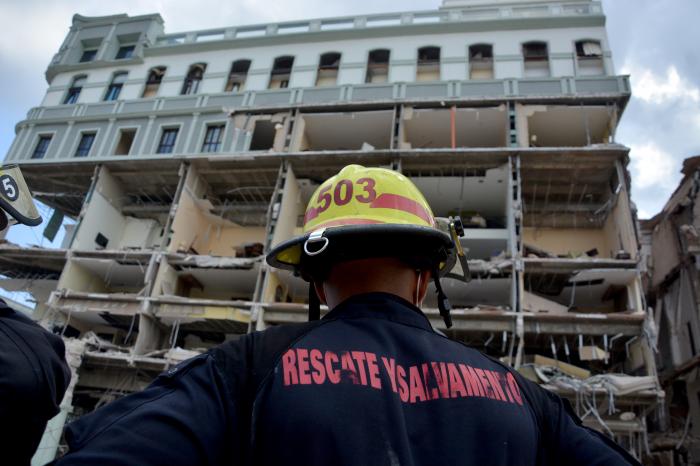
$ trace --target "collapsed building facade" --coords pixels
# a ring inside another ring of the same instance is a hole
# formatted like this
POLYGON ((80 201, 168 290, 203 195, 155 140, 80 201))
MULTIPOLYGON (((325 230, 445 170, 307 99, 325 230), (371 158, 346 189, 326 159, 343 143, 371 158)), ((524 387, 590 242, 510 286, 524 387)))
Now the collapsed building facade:
POLYGON ((533 1, 446 0, 438 10, 311 20, 165 34, 161 16, 74 17, 72 28, 45 73, 49 85, 44 100, 21 121, 4 163, 18 163, 36 198, 56 210, 54 224, 71 217, 61 249, 1 245, 2 288, 32 293, 36 319, 66 338, 74 379, 59 416, 51 421, 34 462, 40 464, 57 454, 62 424, 123 395, 143 388, 161 371, 191 355, 251 331, 306 319, 307 286, 299 278, 264 266, 264 251, 300 232, 305 207, 318 184, 350 163, 396 169, 416 183, 438 216, 461 215, 467 229, 461 245, 469 252, 470 283, 446 280, 443 286, 453 305, 454 327, 445 331, 431 291, 423 309, 435 327, 510 364, 544 387, 570 399, 585 423, 614 437, 639 458, 647 453, 648 422, 657 422, 665 398, 657 379, 653 327, 642 290, 636 220, 629 194, 628 149, 615 140, 615 129, 630 97, 628 76, 615 75, 600 2, 587 0, 533 1))
POLYGON ((650 219, 640 221, 643 280, 649 304, 652 308, 658 335, 657 365, 661 384, 668 392, 668 415, 664 429, 667 434, 653 439, 652 447, 665 457, 666 464, 696 464, 700 463, 700 380, 698 370, 700 363, 699 349, 700 327, 698 316, 700 293, 700 276, 698 266, 700 262, 700 156, 685 159, 682 170, 683 178, 660 213, 650 219))

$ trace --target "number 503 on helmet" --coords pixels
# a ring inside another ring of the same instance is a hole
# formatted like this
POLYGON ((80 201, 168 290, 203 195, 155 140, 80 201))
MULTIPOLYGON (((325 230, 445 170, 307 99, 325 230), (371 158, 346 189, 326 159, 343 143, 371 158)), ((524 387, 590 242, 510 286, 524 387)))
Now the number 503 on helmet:
POLYGON ((466 258, 459 241, 464 232, 460 218, 435 218, 425 198, 415 185, 404 175, 388 169, 349 165, 320 185, 312 196, 305 211, 302 235, 274 246, 267 256, 267 263, 273 267, 290 270, 307 280, 323 280, 334 263, 376 257, 396 257, 421 270, 431 270, 438 292, 438 305, 449 327, 449 305, 440 286, 439 277, 446 276, 467 281, 469 277, 466 258))

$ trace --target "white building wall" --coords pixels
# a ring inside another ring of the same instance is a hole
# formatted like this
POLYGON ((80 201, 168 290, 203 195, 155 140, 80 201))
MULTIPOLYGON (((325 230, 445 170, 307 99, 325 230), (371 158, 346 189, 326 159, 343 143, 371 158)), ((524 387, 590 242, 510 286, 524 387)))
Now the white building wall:
MULTIPOLYGON (((341 63, 337 84, 364 84, 368 52, 374 48, 388 48, 391 52, 389 82, 415 82, 417 51, 420 47, 431 45, 441 47, 441 80, 468 80, 468 46, 479 43, 493 43, 495 79, 502 79, 523 77, 523 62, 521 56, 522 43, 530 41, 546 41, 549 46, 551 77, 574 76, 574 42, 581 39, 599 40, 606 55, 606 74, 614 74, 610 58, 608 41, 603 27, 569 28, 452 33, 441 35, 431 34, 315 42, 284 45, 277 44, 240 49, 191 52, 171 55, 146 57, 143 64, 89 69, 87 83, 80 96, 79 103, 89 103, 101 101, 115 71, 129 71, 129 76, 119 99, 123 100, 140 98, 148 72, 152 67, 167 66, 166 72, 158 93, 159 97, 178 96, 190 66, 195 63, 206 63, 207 68, 198 93, 223 93, 231 63, 239 59, 252 59, 245 90, 263 90, 267 88, 274 58, 288 54, 296 57, 289 87, 311 87, 315 85, 318 63, 321 54, 331 51, 341 52, 341 63)), ((59 73, 54 79, 42 102, 44 106, 60 105, 74 76, 84 73, 59 73)))

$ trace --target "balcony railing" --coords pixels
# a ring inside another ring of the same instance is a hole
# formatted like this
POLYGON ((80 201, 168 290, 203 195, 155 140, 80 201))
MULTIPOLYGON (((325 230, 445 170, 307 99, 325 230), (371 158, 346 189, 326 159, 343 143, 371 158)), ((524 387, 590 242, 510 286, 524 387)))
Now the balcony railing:
POLYGON ((186 32, 162 35, 158 38, 154 47, 167 47, 185 44, 200 43, 227 40, 314 33, 332 31, 362 30, 380 27, 392 27, 416 25, 455 23, 491 20, 501 20, 590 16, 602 16, 601 2, 562 3, 552 3, 548 5, 487 7, 463 9, 449 9, 430 11, 355 16, 253 25, 186 32))
POLYGON ((63 105, 33 108, 28 113, 27 120, 42 120, 116 116, 124 114, 145 114, 164 111, 186 111, 212 107, 235 109, 282 107, 334 104, 357 104, 388 101, 403 102, 457 100, 491 100, 510 99, 615 96, 626 97, 630 92, 628 76, 585 77, 455 81, 445 81, 402 83, 360 84, 309 88, 290 88, 266 90, 250 90, 239 93, 206 94, 83 104, 63 105))

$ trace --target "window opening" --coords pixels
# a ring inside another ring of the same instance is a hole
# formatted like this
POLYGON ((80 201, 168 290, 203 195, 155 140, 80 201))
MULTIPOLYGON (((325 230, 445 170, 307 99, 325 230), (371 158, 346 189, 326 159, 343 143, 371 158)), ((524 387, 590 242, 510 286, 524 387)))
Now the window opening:
POLYGON ((63 103, 66 104, 73 104, 77 103, 79 96, 84 85, 86 81, 86 76, 77 76, 73 81, 67 93, 63 103))
POLYGON ((417 70, 416 81, 432 81, 440 79, 440 47, 429 46, 427 47, 423 47, 418 50, 417 70))
POLYGON ((182 95, 188 95, 197 93, 205 71, 206 69, 206 64, 195 64, 191 66, 183 84, 181 92, 182 95))
POLYGON ((150 70, 148 76, 142 97, 147 98, 156 96, 166 70, 166 67, 155 67, 150 70))
POLYGON ((367 72, 365 82, 368 83, 380 83, 388 81, 389 67, 390 51, 387 49, 378 49, 370 51, 368 58, 367 72))
POLYGON ((546 43, 542 42, 531 42, 523 44, 522 49, 524 64, 524 73, 525 77, 545 77, 550 75, 549 71, 548 48, 546 43))
POLYGON ((283 57, 278 57, 274 60, 273 67, 271 71, 270 81, 268 89, 286 88, 289 86, 289 82, 294 61, 294 57, 290 56, 281 56, 283 57))
POLYGON ((34 151, 31 158, 34 159, 41 159, 45 156, 52 137, 51 135, 43 135, 45 136, 40 136, 34 151))
POLYGON ((119 48, 115 58, 118 59, 127 59, 132 57, 135 49, 135 45, 126 45, 119 48))
POLYGON ((603 55, 600 42, 589 40, 582 40, 575 43, 576 55, 577 74, 582 75, 604 75, 604 70, 603 55))
POLYGON ((89 50, 84 50, 79 61, 82 63, 86 62, 90 62, 94 60, 96 57, 98 49, 87 49, 89 50))
POLYGON ((239 92, 244 89, 247 76, 251 64, 251 60, 238 60, 233 62, 225 89, 225 92, 239 92))
POLYGON ((75 157, 87 157, 89 154, 93 143, 95 139, 96 133, 82 133, 80 141, 76 150, 75 157))
POLYGON ((207 128, 202 148, 202 152, 217 152, 221 149, 222 136, 223 138, 224 125, 212 125, 207 127, 207 128))
POLYGON ((341 57, 341 53, 332 52, 323 54, 320 58, 319 65, 317 73, 316 86, 322 87, 327 86, 336 86, 341 57))
POLYGON ((169 128, 162 131, 161 137, 157 148, 156 153, 161 154, 168 154, 173 152, 179 129, 177 128, 169 128))
POLYGON ((118 72, 120 73, 115 73, 105 95, 104 101, 112 101, 117 100, 126 81, 128 74, 127 72, 118 72))
POLYGON ((136 133, 136 129, 126 129, 120 131, 120 135, 119 140, 115 149, 114 155, 129 155, 136 133))
POLYGON ((256 122, 251 141, 250 150, 253 151, 259 150, 266 151, 272 150, 274 144, 274 140, 276 132, 275 128, 275 124, 270 121, 262 120, 257 120, 256 122))
POLYGON ((469 78, 474 80, 483 79, 494 79, 493 64, 493 52, 491 44, 476 44, 469 47, 469 69, 470 73, 469 78))

